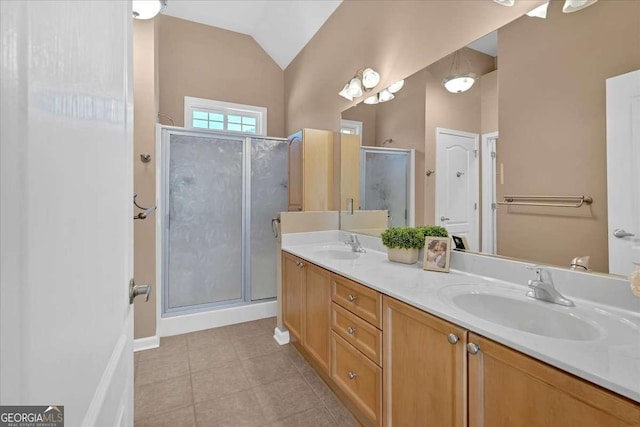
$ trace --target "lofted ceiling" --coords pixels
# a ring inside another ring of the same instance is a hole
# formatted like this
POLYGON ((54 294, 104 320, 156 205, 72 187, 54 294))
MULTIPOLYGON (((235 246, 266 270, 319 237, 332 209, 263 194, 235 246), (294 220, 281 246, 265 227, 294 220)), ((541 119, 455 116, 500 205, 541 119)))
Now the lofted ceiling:
POLYGON ((286 68, 340 4, 342 0, 170 0, 164 14, 175 17, 245 34, 252 36, 256 41, 273 59, 282 69, 286 68))

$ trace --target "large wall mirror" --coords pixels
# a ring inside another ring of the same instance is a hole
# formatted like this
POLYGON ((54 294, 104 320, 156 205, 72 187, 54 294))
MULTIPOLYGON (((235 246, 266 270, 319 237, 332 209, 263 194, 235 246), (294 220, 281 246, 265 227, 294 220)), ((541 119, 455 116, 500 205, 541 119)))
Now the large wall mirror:
MULTIPOLYGON (((626 275, 640 259, 640 132, 630 136, 627 145, 612 145, 607 126, 607 80, 640 69, 640 1, 607 0, 573 13, 562 13, 563 1, 551 1, 545 18, 524 16, 406 78, 402 89, 390 101, 374 104, 358 103, 342 113, 344 133, 359 134, 361 157, 351 165, 341 164, 342 170, 359 169, 359 182, 342 185, 342 200, 354 199, 354 211, 341 211, 341 229, 378 234, 388 226, 434 224, 446 226, 450 233, 466 235, 471 250, 569 268, 574 258, 587 256, 590 271, 626 275), (478 77, 470 91, 450 94, 441 83, 457 62, 461 72, 474 72, 478 77), (619 166, 607 168, 607 151, 621 161, 624 184, 609 189, 619 166), (613 237, 613 229, 622 229, 636 236, 613 237)), ((635 121, 640 120, 640 102, 635 110, 635 121)), ((631 129, 633 120, 630 113, 625 126, 631 129)))

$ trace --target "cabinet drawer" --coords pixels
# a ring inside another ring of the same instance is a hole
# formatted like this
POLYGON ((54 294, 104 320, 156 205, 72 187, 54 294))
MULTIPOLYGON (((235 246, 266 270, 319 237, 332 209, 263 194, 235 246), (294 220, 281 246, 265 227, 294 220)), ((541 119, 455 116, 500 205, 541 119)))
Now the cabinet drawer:
POLYGON ((382 328, 382 297, 380 293, 336 274, 331 274, 332 288, 332 300, 343 307, 380 329, 382 328))
POLYGON ((382 332, 378 329, 335 303, 332 303, 331 323, 333 331, 339 335, 363 353, 376 364, 381 365, 382 351, 382 332))
POLYGON ((331 378, 374 425, 380 425, 381 420, 382 388, 382 369, 337 334, 332 332, 332 357, 331 378))

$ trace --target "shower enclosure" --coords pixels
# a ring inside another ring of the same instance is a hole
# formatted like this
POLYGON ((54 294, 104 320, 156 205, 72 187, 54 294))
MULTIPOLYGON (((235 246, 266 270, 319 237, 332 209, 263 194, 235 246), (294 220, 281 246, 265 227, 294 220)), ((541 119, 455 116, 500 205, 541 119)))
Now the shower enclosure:
POLYGON ((162 246, 162 316, 166 317, 276 298, 276 240, 272 232, 271 221, 278 213, 287 209, 287 181, 288 149, 286 140, 266 137, 248 137, 226 133, 161 127, 161 148, 162 152, 160 205, 162 246))
POLYGON ((414 226, 414 149, 399 149, 372 147, 361 147, 360 201, 362 210, 387 210, 389 215, 388 227, 414 226))

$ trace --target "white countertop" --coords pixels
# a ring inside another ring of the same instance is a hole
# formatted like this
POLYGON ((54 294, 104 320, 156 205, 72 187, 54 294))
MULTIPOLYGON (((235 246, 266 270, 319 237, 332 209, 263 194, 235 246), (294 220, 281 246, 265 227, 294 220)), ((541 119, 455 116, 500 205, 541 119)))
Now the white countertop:
MULTIPOLYGON (((640 403, 640 312, 598 303, 569 294, 564 294, 575 302, 577 309, 602 315, 610 315, 620 327, 607 329, 600 338, 590 341, 578 341, 548 337, 520 331, 487 321, 460 309, 445 298, 448 289, 455 289, 450 285, 477 285, 478 289, 496 287, 511 292, 521 291, 523 296, 528 289, 524 284, 514 283, 455 270, 448 273, 424 271, 418 264, 410 265, 389 262, 380 244, 366 238, 361 238, 367 254, 354 254, 354 259, 339 259, 329 251, 317 250, 323 246, 330 248, 341 240, 342 234, 335 232, 316 232, 283 236, 282 249, 290 253, 448 321, 500 343, 636 401, 640 403)), ((565 310, 559 306, 552 309, 565 310)))

